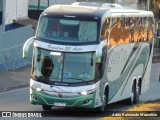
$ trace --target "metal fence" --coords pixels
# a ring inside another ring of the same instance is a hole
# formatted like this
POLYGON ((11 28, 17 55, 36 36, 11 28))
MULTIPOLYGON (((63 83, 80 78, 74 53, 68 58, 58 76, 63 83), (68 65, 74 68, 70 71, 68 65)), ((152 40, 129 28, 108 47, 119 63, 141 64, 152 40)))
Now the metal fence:
MULTIPOLYGON (((23 45, 26 40, 32 36, 33 36, 34 32, 32 28, 32 26, 27 26, 16 29, 10 31, 4 32, 2 34, 2 28, 0 25, 0 71, 4 71, 13 70, 16 68, 17 68, 31 64, 32 55, 30 54, 29 59, 23 59, 22 56, 22 51, 23 45)), ((31 53, 31 49, 30 52, 31 53)))

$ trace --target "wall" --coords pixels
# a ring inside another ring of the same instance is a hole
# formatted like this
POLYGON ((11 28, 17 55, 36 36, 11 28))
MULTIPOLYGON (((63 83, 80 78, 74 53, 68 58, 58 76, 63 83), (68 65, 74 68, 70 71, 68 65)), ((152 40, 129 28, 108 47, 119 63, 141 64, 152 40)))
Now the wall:
MULTIPOLYGON (((77 1, 78 0, 49 0, 49 6, 56 4, 70 4, 77 1)), ((29 0, 29 9, 38 9, 38 0, 29 0)), ((48 0, 40 0, 40 9, 44 9, 48 7, 48 0)))
POLYGON ((9 24, 12 23, 13 19, 16 19, 16 0, 6 0, 5 13, 4 12, 5 16, 4 20, 5 18, 5 24, 9 24))
POLYGON ((27 0, 17 0, 17 18, 26 17, 28 16, 28 5, 29 1, 27 0))
POLYGON ((2 5, 2 0, 0 0, 0 26, 2 23, 2 10, 3 8, 2 7, 3 3, 2 5))
POLYGON ((32 52, 30 51, 29 59, 23 59, 22 56, 22 49, 24 44, 27 39, 33 36, 34 32, 32 28, 32 26, 26 26, 18 29, 13 30, 8 32, 1 32, 1 26, 0 29, 0 61, 0 71, 4 71, 13 70, 16 68, 17 68, 31 64, 32 54, 31 54, 32 52))
POLYGON ((27 17, 28 13, 28 2, 30 1, 26 0, 6 0, 5 13, 5 24, 10 24, 12 23, 14 19, 25 17, 27 17))
MULTIPOLYGON (((22 56, 22 49, 24 44, 26 40, 34 35, 34 31, 32 28, 32 26, 21 26, 20 28, 16 27, 13 29, 8 30, 10 31, 2 31, 2 27, 4 27, 5 26, 0 26, 0 71, 4 71, 13 70, 16 68, 17 68, 31 64, 32 55, 30 54, 29 59, 23 59, 22 56)), ((4 0, 5 2, 5 6, 3 6, 5 8, 3 8, 5 13, 4 14, 5 25, 7 26, 10 25, 15 25, 10 23, 12 23, 14 19, 25 17, 27 17, 28 11, 28 0, 4 0)), ((2 0, 0 0, 0 9, 2 8, 2 0)), ((31 51, 29 52, 31 53, 31 51)))
POLYGON ((2 11, 2 0, 0 0, 0 11, 2 11))

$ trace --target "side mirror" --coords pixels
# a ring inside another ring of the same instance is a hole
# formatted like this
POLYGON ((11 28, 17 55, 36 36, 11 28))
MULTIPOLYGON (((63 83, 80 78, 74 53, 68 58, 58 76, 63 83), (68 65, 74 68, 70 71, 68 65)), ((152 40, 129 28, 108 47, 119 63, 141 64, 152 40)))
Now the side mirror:
POLYGON ((29 38, 24 44, 23 47, 23 58, 27 58, 28 56, 28 52, 30 47, 34 40, 34 37, 29 38))

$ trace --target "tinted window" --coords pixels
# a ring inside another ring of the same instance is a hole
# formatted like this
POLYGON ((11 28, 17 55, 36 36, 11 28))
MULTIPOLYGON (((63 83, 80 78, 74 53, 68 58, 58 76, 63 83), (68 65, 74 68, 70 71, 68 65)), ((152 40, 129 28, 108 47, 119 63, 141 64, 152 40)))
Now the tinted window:
POLYGON ((67 42, 93 42, 97 40, 98 38, 98 26, 96 21, 90 21, 74 20, 62 19, 58 19, 42 17, 39 23, 37 34, 37 37, 42 38, 48 40, 54 41, 67 42))

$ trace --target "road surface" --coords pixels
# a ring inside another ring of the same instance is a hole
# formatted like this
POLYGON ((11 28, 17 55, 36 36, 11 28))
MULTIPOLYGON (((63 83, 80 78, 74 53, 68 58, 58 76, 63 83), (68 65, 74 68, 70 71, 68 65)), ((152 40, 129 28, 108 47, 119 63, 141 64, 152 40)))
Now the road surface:
MULTIPOLYGON (((50 117, 45 120, 47 120, 52 118, 52 120, 91 120, 95 120, 102 117, 106 116, 111 113, 109 112, 108 111, 119 111, 128 109, 133 106, 131 106, 125 105, 125 104, 121 102, 112 104, 110 105, 109 106, 108 110, 102 114, 95 114, 93 111, 89 112, 84 112, 84 110, 76 111, 78 110, 72 111, 74 110, 62 109, 54 109, 51 111, 47 113, 42 110, 41 106, 35 105, 31 105, 29 102, 29 88, 27 87, 25 88, 23 88, 15 90, 3 92, 0 92, 0 111, 41 111, 43 115, 50 116, 50 117)), ((145 93, 140 96, 140 100, 139 104, 146 102, 151 100, 160 99, 160 92, 159 94, 160 86, 159 76, 160 68, 160 64, 153 64, 152 66, 151 81, 149 90, 145 93)), ((34 118, 30 118, 28 119, 32 119, 34 118)))

